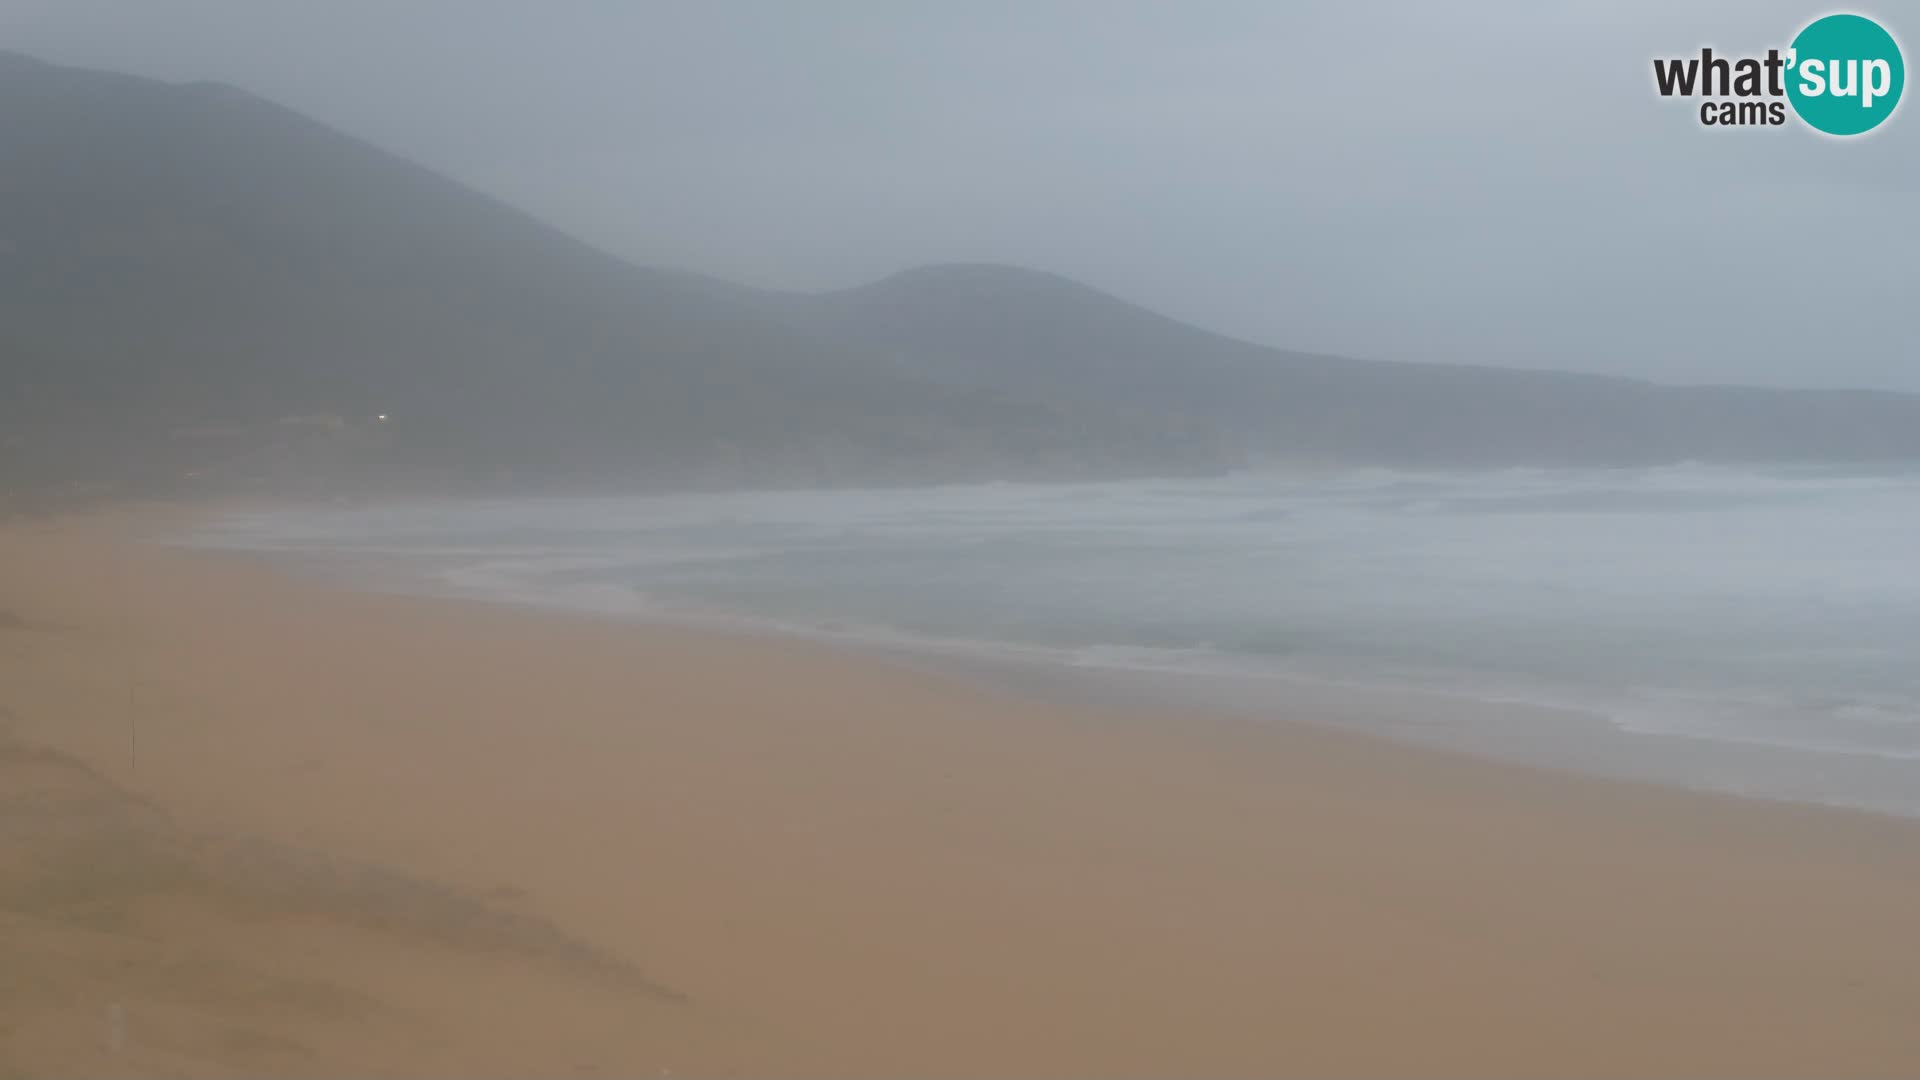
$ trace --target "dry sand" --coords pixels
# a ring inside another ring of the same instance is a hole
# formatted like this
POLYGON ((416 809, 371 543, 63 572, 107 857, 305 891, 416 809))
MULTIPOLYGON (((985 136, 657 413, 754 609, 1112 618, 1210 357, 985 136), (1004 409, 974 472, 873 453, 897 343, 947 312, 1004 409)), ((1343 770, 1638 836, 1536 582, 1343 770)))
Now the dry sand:
POLYGON ((1684 793, 1494 765, 1305 727, 1044 703, 826 648, 325 588, 248 562, 127 542, 154 518, 119 514, 0 528, 0 1075, 1193 1075, 1920 1075, 1920 829, 1910 822, 1684 793))

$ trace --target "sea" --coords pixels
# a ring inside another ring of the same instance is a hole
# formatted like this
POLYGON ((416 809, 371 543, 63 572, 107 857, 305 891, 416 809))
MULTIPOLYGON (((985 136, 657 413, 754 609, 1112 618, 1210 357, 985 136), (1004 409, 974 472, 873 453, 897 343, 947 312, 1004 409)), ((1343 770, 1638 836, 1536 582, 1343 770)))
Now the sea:
POLYGON ((372 587, 822 639, 974 672, 1016 673, 1038 688, 1155 705, 1195 705, 1242 721, 1315 722, 1530 764, 1731 793, 1920 817, 1920 468, 1679 466, 1644 469, 1409 472, 1376 469, 1250 472, 1217 478, 1086 483, 1006 483, 918 488, 378 502, 230 511, 188 540, 197 546, 262 553, 372 587))

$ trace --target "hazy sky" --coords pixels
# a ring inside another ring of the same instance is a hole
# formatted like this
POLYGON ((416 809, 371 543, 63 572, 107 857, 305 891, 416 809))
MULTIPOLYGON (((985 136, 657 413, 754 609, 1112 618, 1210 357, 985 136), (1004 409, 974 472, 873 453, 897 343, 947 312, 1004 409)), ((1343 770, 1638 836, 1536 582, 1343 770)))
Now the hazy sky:
MULTIPOLYGON (((839 288, 930 261, 993 260, 1057 271, 1206 327, 1272 344, 1357 355, 1615 371, 1669 380, 1920 387, 1920 103, 1861 140, 1827 140, 1799 127, 1723 131, 1701 128, 1694 107, 1653 93, 1651 57, 1781 47, 1825 5, 1781 0, 1402 2, 912 2, 537 0, 0 0, 0 45, 63 63, 236 84, 434 167, 627 257, 781 288, 839 288)), ((1919 62, 1920 5, 1879 0, 1878 14, 1919 62)))

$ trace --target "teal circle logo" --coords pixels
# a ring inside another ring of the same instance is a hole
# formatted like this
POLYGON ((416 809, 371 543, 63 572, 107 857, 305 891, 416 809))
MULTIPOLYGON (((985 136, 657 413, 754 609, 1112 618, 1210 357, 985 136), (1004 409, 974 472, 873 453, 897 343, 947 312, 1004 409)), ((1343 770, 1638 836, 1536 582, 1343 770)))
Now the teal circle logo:
POLYGON ((1833 136, 1855 136, 1870 131, 1886 120, 1898 105, 1904 85, 1904 63, 1898 44, 1889 32, 1873 20, 1855 14, 1835 14, 1818 19, 1801 30, 1792 43, 1787 95, 1798 117, 1817 130, 1833 136))

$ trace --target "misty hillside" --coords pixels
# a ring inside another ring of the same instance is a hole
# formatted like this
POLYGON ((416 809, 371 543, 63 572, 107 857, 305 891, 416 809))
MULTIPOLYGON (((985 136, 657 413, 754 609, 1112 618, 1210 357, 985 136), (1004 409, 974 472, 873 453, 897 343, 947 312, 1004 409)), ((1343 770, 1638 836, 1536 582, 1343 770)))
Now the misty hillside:
POLYGON ((1054 275, 997 266, 961 265, 910 270, 874 284, 818 298, 813 317, 839 338, 886 352, 900 369, 959 385, 996 387, 1033 401, 1193 418, 1221 434, 1239 455, 1432 465, 1639 464, 1679 461, 1875 460, 1920 458, 1920 397, 1873 391, 1788 391, 1726 387, 1666 387, 1627 378, 1452 365, 1365 361, 1272 349, 1208 333, 1054 275))
POLYGON ((1416 464, 1621 463, 1677 459, 1920 459, 1920 399, 1889 394, 1662 388, 1626 380, 1429 365, 1372 363, 1283 352, 1211 335, 1051 275, 994 266, 929 267, 851 291, 814 296, 775 295, 688 274, 633 267, 427 170, 228 86, 163 83, 0 57, 0 485, 383 479, 419 485, 566 481, 585 484, 792 483, 1205 471, 1261 460, 1304 458, 1416 464))
POLYGON ((38 462, 11 461, 16 472, 56 473, 96 456, 99 469, 131 462, 217 464, 313 426, 253 429, 282 420, 393 418, 367 435, 360 458, 433 478, 741 480, 764 474, 795 482, 828 480, 839 471, 885 476, 906 464, 956 475, 1061 466, 1094 445, 1140 467, 1174 449, 1146 431, 1081 429, 1041 407, 984 391, 962 391, 852 363, 845 350, 762 313, 758 293, 705 278, 629 266, 444 178, 229 87, 161 83, 0 57, 0 364, 7 383, 0 404, 13 443, 27 443, 38 462))

